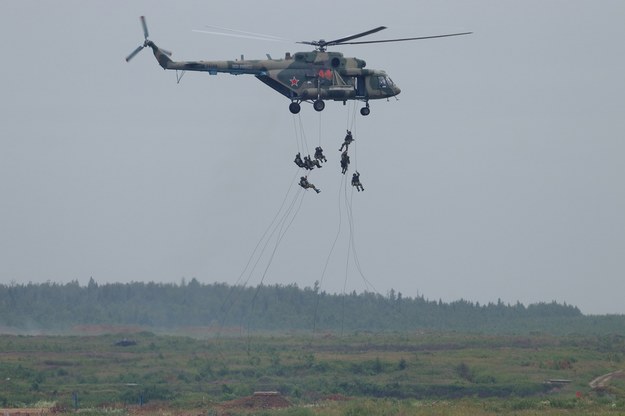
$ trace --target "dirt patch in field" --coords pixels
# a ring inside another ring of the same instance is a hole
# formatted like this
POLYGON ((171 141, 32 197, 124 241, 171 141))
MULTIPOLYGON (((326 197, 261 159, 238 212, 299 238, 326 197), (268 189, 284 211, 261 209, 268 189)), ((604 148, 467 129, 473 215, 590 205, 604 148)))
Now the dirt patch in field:
POLYGON ((625 372, 622 370, 618 370, 598 377, 591 381, 588 385, 594 390, 601 390, 607 388, 610 382, 614 378, 618 378, 622 379, 625 378, 625 372))

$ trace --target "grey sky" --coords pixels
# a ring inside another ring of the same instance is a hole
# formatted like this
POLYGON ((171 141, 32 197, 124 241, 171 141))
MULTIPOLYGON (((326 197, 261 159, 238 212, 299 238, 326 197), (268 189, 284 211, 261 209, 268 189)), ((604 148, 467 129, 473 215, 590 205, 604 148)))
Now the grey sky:
POLYGON ((54 1, 3 0, 0 4, 0 36, 4 60, 0 68, 0 283, 88 281, 91 276, 100 283, 139 281, 178 282, 183 278, 211 282, 313 285, 317 279, 328 292, 375 290, 384 295, 392 288, 406 296, 424 295, 428 299, 521 303, 557 300, 579 306, 585 314, 625 313, 625 133, 625 3, 621 1, 334 1, 321 13, 320 3, 281 1, 264 2, 180 1, 165 4, 148 1, 54 1), (148 49, 127 64, 123 58, 143 41, 139 15, 146 15, 151 39, 181 60, 281 57, 288 51, 309 50, 308 46, 198 34, 191 30, 216 25, 300 40, 334 39, 381 25, 390 27, 370 39, 474 31, 471 36, 392 44, 349 46, 332 49, 367 60, 367 68, 384 69, 402 89, 399 100, 372 101, 370 117, 355 116, 352 168, 358 167, 366 191, 352 194, 353 236, 362 275, 349 255, 349 230, 338 150, 346 127, 352 126, 353 107, 329 101, 321 114, 304 104, 299 118, 288 113, 288 101, 252 77, 187 73, 178 85, 173 71, 162 71, 148 49), (276 240, 270 240, 253 273, 238 278, 285 197, 290 204, 299 188, 291 188, 300 121, 310 150, 321 142, 330 161, 309 177, 323 193, 308 192, 267 268, 276 240), (324 278, 321 273, 340 225, 340 232, 324 278))

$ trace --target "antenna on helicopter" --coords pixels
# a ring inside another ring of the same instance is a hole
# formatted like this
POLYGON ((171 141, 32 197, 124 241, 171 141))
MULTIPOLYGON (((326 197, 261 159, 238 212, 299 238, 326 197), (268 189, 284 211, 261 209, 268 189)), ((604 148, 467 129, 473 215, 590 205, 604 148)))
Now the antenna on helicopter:
MULTIPOLYGON (((140 16, 142 26, 144 35, 144 43, 138 47, 125 58, 126 62, 130 61, 133 57, 137 55, 142 49, 150 45, 151 41, 148 38, 149 34, 146 21, 145 16, 140 16)), ((172 54, 171 52, 159 48, 161 52, 165 53, 166 55, 171 56, 172 54)))

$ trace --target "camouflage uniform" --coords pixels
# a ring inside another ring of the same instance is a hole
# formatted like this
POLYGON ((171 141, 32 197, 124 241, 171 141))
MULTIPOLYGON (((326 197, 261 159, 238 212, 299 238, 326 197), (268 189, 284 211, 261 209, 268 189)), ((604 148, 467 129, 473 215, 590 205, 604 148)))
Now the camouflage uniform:
POLYGON ((360 178, 359 180, 360 175, 358 171, 357 171, 353 174, 351 184, 357 188, 358 192, 362 191, 360 190, 364 191, 364 188, 360 182, 360 178))
POLYGON ((354 141, 351 131, 347 130, 347 133, 345 137, 344 142, 341 146, 339 150, 339 151, 343 151, 343 149, 344 147, 346 152, 350 143, 351 144, 354 141))
POLYGON ((349 162, 350 164, 350 159, 347 153, 347 150, 346 150, 342 153, 341 157, 341 161, 340 164, 342 169, 342 173, 345 174, 348 168, 349 162))
POLYGON ((315 154, 314 156, 315 160, 318 160, 322 162, 326 162, 327 160, 325 156, 323 154, 323 150, 319 145, 315 150, 315 154))
POLYGON ((312 184, 308 182, 307 177, 308 176, 302 176, 300 179, 299 185, 303 188, 305 189, 312 188, 316 193, 320 193, 320 190, 317 188, 312 184))

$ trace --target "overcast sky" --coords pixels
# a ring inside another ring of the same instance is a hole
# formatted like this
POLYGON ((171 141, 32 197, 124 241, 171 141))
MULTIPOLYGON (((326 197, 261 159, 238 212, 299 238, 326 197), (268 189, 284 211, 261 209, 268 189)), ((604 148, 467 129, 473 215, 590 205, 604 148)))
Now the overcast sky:
POLYGON ((89 281, 92 276, 98 283, 148 281, 177 283, 194 278, 203 283, 290 284, 313 287, 315 280, 328 292, 373 290, 385 296, 391 289, 411 297, 422 295, 431 300, 521 303, 558 301, 576 305, 586 314, 625 313, 625 2, 619 0, 437 1, 248 2, 214 1, 56 1, 4 0, 0 2, 0 34, 3 62, 0 66, 0 283, 89 281), (382 25, 389 27, 368 40, 473 31, 474 35, 412 42, 335 47, 331 50, 366 60, 367 68, 384 69, 403 90, 397 99, 371 101, 371 115, 362 118, 354 106, 329 101, 321 114, 305 103, 298 117, 288 112, 289 101, 252 77, 187 72, 177 85, 175 71, 162 71, 148 48, 127 64, 123 58, 144 41, 139 16, 146 15, 151 39, 179 60, 263 59, 311 49, 305 45, 209 35, 192 31, 213 25, 278 36, 296 41, 338 38, 382 25), (321 142, 329 162, 308 177, 322 192, 303 191, 294 184, 299 173, 292 161, 297 150, 312 149, 321 142), (340 171, 338 149, 348 126, 354 133, 350 171, 357 167, 366 191, 353 193, 340 171))

